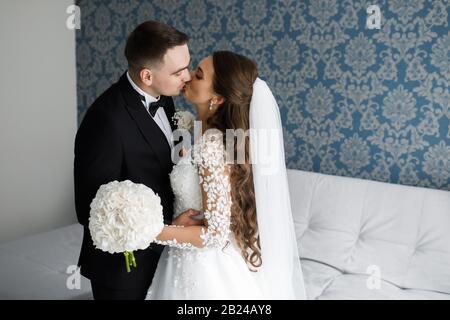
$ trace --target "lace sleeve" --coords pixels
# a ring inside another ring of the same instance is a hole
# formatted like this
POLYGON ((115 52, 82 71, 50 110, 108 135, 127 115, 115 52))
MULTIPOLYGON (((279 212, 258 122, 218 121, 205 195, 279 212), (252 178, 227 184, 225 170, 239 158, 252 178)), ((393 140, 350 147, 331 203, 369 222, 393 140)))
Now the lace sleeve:
MULTIPOLYGON (((222 135, 219 133, 212 134, 207 132, 202 138, 200 143, 194 144, 194 162, 197 166, 199 171, 199 181, 202 192, 204 214, 207 226, 202 228, 199 235, 202 242, 203 247, 224 247, 227 243, 230 230, 231 200, 231 191, 230 184, 229 169, 225 161, 225 154, 222 139, 222 135)), ((156 243, 182 249, 195 249, 196 247, 187 242, 180 242, 175 239, 170 240, 155 240, 156 243)), ((181 226, 166 226, 169 227, 183 227, 181 226)))
POLYGON ((200 183, 203 193, 203 205, 205 217, 207 221, 207 228, 202 230, 201 238, 205 247, 223 247, 227 243, 230 230, 231 200, 231 191, 230 184, 229 169, 225 161, 225 155, 222 138, 222 134, 205 134, 199 148, 194 151, 195 159, 199 169, 200 183))

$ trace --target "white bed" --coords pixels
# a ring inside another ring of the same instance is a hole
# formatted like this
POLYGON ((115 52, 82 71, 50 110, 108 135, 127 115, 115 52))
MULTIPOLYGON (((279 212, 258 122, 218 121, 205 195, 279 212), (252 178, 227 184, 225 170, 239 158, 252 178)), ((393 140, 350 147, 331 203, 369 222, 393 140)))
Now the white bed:
POLYGON ((19 240, 0 245, 0 298, 5 300, 12 299, 60 299, 64 300, 73 299, 92 299, 90 282, 83 277, 76 278, 79 274, 76 268, 82 237, 82 228, 80 224, 75 224, 48 232, 23 238, 19 240))

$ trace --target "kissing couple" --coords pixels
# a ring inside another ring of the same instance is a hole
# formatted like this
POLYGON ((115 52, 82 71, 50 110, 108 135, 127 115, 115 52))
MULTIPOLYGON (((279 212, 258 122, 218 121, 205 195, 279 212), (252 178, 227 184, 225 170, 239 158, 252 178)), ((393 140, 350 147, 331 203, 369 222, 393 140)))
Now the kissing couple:
POLYGON ((74 175, 76 212, 79 223, 84 226, 84 235, 78 264, 81 268, 81 274, 90 280, 94 299, 265 299, 306 299, 304 284, 291 210, 285 162, 281 119, 277 103, 267 83, 259 78, 256 63, 243 55, 228 51, 216 51, 203 58, 195 69, 190 70, 189 37, 184 33, 168 25, 154 21, 147 21, 137 26, 128 37, 124 53, 128 63, 128 70, 89 107, 78 129, 75 141, 74 175), (123 263, 123 255, 104 252, 95 247, 89 231, 90 205, 100 186, 115 180, 144 184, 160 196, 165 227, 147 249, 134 252, 138 268, 128 273, 123 263), (180 162, 173 164, 172 154, 176 146, 172 135, 178 126, 173 119, 175 112, 173 97, 180 94, 196 108, 198 120, 202 125, 201 140, 194 142, 199 148, 183 149, 180 162), (231 129, 249 132, 240 143, 233 143, 233 154, 243 154, 244 161, 226 161, 226 131, 231 129), (271 151, 270 163, 255 161, 267 150, 271 151), (274 139, 258 133, 265 130, 278 132, 274 139))

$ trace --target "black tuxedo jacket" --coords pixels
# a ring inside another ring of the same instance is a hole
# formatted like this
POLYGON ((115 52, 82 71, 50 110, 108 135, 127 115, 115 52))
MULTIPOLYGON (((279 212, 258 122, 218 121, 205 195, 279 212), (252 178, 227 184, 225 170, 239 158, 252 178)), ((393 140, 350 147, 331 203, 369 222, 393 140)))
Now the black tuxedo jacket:
MULTIPOLYGON (((165 223, 171 223, 174 197, 170 184, 169 175, 173 166, 170 147, 164 134, 145 109, 137 92, 132 88, 125 73, 121 76, 120 80, 104 92, 88 109, 77 132, 75 142, 74 179, 75 187, 75 204, 78 221, 84 226, 84 235, 78 264, 81 268, 81 274, 93 281, 111 288, 122 289, 138 288, 150 283, 163 246, 152 244, 148 249, 134 251, 138 268, 132 268, 130 273, 126 272, 124 254, 110 254, 94 247, 88 227, 90 212, 90 204, 100 186, 114 180, 130 180, 135 183, 141 183, 151 188, 161 199, 165 223)), ((172 119, 175 110, 172 97, 160 97, 165 100, 164 109, 173 130, 175 129, 172 119)))

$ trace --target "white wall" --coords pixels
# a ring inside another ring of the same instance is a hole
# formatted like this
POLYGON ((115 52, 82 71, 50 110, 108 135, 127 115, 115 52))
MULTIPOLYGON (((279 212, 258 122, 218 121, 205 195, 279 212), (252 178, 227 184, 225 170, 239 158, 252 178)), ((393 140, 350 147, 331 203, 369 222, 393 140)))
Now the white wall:
POLYGON ((73 146, 76 129, 76 77, 75 54, 75 31, 66 28, 67 7, 74 2, 70 0, 1 0, 0 5, 0 243, 76 222, 73 197, 73 146))

